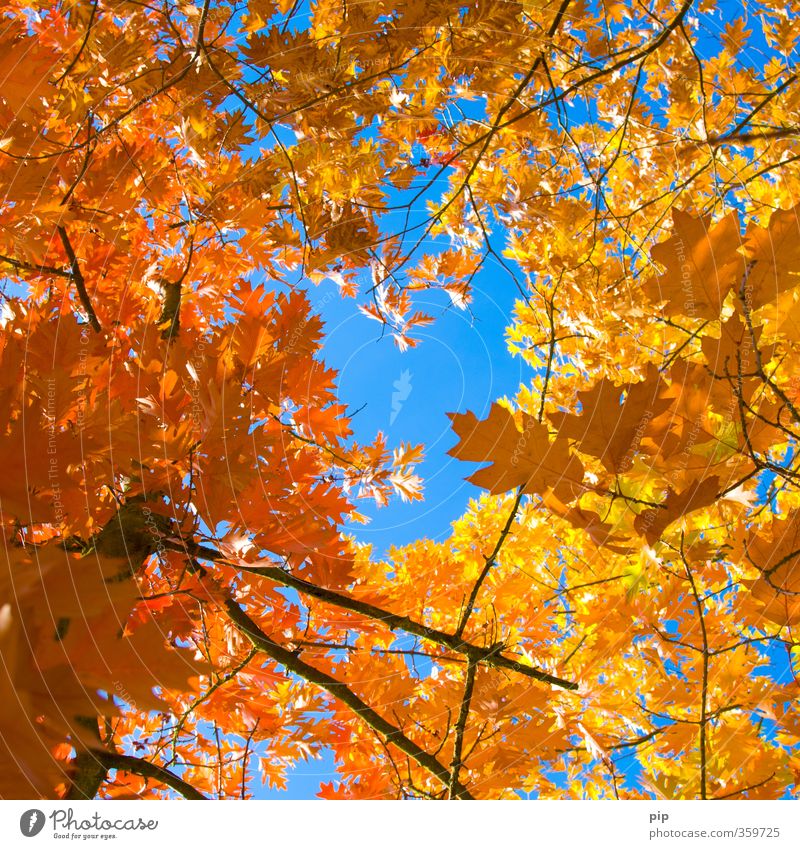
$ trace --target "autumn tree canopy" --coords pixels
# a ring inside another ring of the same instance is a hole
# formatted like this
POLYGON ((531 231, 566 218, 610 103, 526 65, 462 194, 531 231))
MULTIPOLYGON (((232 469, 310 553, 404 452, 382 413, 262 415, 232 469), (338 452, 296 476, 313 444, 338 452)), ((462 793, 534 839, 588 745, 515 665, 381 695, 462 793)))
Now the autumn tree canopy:
POLYGON ((339 777, 319 791, 331 798, 781 798, 797 793, 800 777, 798 694, 800 601, 800 182, 797 2, 406 0, 398 2, 3 0, 0 10, 0 266, 2 270, 0 664, 0 797, 248 797, 264 782, 279 788, 296 760, 333 751, 339 777), (517 299, 508 321, 508 353, 527 364, 527 383, 486 411, 452 410, 450 450, 476 488, 449 538, 374 552, 349 529, 362 500, 420 499, 422 446, 383 437, 356 444, 335 374, 320 356, 325 330, 308 293, 330 279, 389 343, 407 349, 434 318, 419 307, 419 294, 438 292, 456 309, 470 309, 473 279, 484 269, 517 299))

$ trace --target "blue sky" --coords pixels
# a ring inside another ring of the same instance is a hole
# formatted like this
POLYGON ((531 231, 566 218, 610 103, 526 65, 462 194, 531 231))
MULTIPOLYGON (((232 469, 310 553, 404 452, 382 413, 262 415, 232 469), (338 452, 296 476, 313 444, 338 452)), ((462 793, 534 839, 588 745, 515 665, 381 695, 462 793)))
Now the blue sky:
POLYGON ((379 555, 392 544, 402 544, 426 536, 440 540, 449 533, 449 523, 462 513, 469 499, 480 491, 463 480, 472 468, 445 455, 456 442, 446 413, 473 410, 478 416, 486 413, 492 402, 502 395, 514 395, 522 382, 529 382, 533 371, 518 357, 511 357, 506 348, 505 333, 518 292, 504 271, 488 264, 476 278, 472 313, 449 306, 449 297, 439 292, 416 298, 416 305, 437 319, 417 333, 418 346, 401 353, 388 333, 381 338, 380 325, 357 311, 353 302, 327 296, 336 285, 327 283, 310 293, 325 321, 326 337, 322 353, 326 363, 339 371, 340 400, 355 414, 351 423, 358 441, 371 441, 377 431, 384 431, 392 448, 401 442, 424 443, 427 456, 418 469, 425 482, 425 501, 409 504, 393 498, 388 507, 378 509, 366 500, 359 504, 359 510, 372 518, 370 524, 352 528, 361 541, 372 543, 379 555))

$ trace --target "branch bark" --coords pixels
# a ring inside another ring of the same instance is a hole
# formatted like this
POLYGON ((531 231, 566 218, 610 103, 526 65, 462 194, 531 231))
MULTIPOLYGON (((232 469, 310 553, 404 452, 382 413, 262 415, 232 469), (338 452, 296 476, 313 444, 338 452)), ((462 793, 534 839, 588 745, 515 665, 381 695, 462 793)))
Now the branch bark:
POLYGON ((78 800, 86 800, 95 798, 100 788, 107 778, 107 769, 94 752, 85 750, 78 753, 74 766, 74 775, 69 789, 64 798, 69 801, 78 800))
MULTIPOLYGON (((253 646, 271 657, 289 671, 324 689, 352 710, 365 724, 384 737, 387 743, 397 747, 443 783, 447 787, 451 787, 451 776, 446 767, 360 699, 349 687, 326 673, 306 663, 297 655, 271 640, 232 598, 225 602, 226 613, 242 634, 250 640, 253 646)), ((452 784, 454 795, 460 799, 473 799, 472 795, 464 785, 456 779, 452 784)))
MULTIPOLYGON (((382 622, 391 630, 401 630, 464 655, 471 661, 515 672, 550 685, 569 690, 577 690, 580 686, 575 682, 558 677, 502 654, 495 648, 484 648, 464 641, 458 636, 428 627, 405 616, 395 614, 377 606, 316 585, 296 577, 280 567, 248 567, 235 562, 236 567, 248 572, 265 577, 275 582, 327 603, 368 617, 382 622)), ((228 562, 226 558, 216 551, 205 546, 194 546, 187 551, 185 546, 178 545, 168 546, 174 550, 212 562, 228 562)))
POLYGON ((707 799, 707 738, 708 706, 709 666, 710 652, 703 603, 700 598, 691 568, 685 556, 682 533, 681 540, 681 556, 694 600, 698 616, 702 639, 701 717, 699 727, 700 769, 700 795, 703 800, 707 799))
POLYGON ((95 332, 101 332, 101 327, 86 289, 85 282, 76 256, 66 231, 62 225, 59 225, 57 229, 63 246, 69 260, 71 269, 70 275, 74 283, 82 306, 87 316, 89 323, 95 332))
POLYGON ((462 764, 462 757, 464 736, 469 716, 471 700, 474 688, 476 669, 476 664, 470 663, 467 669, 463 695, 455 730, 456 734, 453 751, 453 757, 451 765, 450 792, 450 798, 453 798, 455 788, 459 780, 460 771, 462 764))
POLYGON ((205 796, 174 773, 158 765, 140 758, 100 749, 89 749, 79 752, 75 762, 75 773, 70 788, 64 798, 69 801, 94 799, 107 778, 109 770, 114 769, 131 773, 155 780, 171 788, 189 800, 207 800, 205 796))
POLYGON ((120 770, 153 779, 169 787, 187 799, 192 800, 207 800, 206 796, 174 773, 167 769, 140 758, 106 751, 94 750, 87 753, 106 772, 111 769, 120 770))
POLYGON ((71 272, 67 270, 45 265, 37 265, 29 263, 4 255, 0 255, 0 261, 9 265, 18 271, 53 275, 68 278, 72 277, 71 272))

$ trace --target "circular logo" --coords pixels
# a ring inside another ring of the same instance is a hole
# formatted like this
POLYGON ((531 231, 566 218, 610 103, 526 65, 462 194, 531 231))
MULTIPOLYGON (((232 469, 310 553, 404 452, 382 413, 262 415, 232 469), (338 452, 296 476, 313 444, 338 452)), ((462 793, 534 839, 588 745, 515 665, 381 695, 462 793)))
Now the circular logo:
POLYGON ((30 809, 22 814, 20 818, 20 829, 23 835, 30 837, 38 835, 44 827, 46 818, 44 813, 40 810, 36 809, 30 809))

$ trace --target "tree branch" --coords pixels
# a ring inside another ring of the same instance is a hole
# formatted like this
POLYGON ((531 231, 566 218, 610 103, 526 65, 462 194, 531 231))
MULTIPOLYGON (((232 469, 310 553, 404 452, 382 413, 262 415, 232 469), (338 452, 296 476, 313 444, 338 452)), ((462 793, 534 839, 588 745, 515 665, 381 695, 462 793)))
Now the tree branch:
POLYGON ((101 328, 85 286, 85 282, 76 256, 66 231, 61 224, 57 228, 61 241, 70 263, 71 269, 70 275, 74 283, 82 306, 88 318, 90 324, 95 332, 101 332, 101 328))
MULTIPOLYGON (((384 623, 388 628, 401 630, 464 655, 470 660, 515 672, 550 685, 570 690, 577 690, 580 686, 575 682, 560 678, 502 654, 495 648, 483 648, 464 641, 460 637, 426 626, 407 617, 392 613, 377 606, 316 585, 296 577, 280 567, 248 567, 240 563, 234 563, 235 567, 247 572, 265 577, 273 581, 335 606, 360 614, 384 623)), ((228 562, 227 558, 216 551, 204 546, 193 546, 188 552, 185 546, 166 543, 168 547, 185 554, 189 553, 211 562, 228 562)))
POLYGON ((69 801, 80 800, 87 800, 95 798, 100 788, 107 778, 107 769, 94 751, 79 751, 74 764, 74 773, 70 787, 64 799, 69 801))
MULTIPOLYGON (((227 615, 240 631, 250 640, 254 647, 268 655, 291 672, 324 689, 347 706, 367 725, 385 738, 387 742, 397 747, 449 788, 451 782, 449 771, 436 759, 365 703, 346 685, 320 670, 307 664, 294 653, 276 643, 265 634, 243 609, 232 599, 227 599, 224 605, 227 615)), ((465 786, 456 779, 453 785, 455 796, 461 799, 473 799, 465 786)))
POLYGON ((459 775, 462 764, 462 758, 464 735, 469 715, 471 699, 473 693, 477 664, 470 662, 467 668, 463 695, 455 729, 456 734, 453 751, 453 758, 451 764, 451 772, 449 790, 449 797, 453 798, 459 779, 459 775))
POLYGON ((71 272, 66 270, 44 265, 37 265, 18 260, 4 255, 0 255, 0 262, 3 262, 11 266, 18 271, 40 274, 48 274, 68 278, 72 277, 71 272))
POLYGON ((702 654, 701 715, 699 726, 700 767, 700 795, 703 800, 707 799, 707 735, 708 707, 707 703, 709 678, 709 645, 702 602, 698 593, 693 574, 684 553, 684 542, 682 533, 680 552, 697 610, 701 632, 703 649, 702 654))
POLYGON ((151 778, 167 786, 189 800, 207 800, 207 797, 191 785, 169 770, 143 759, 135 757, 103 750, 92 750, 86 754, 107 772, 110 768, 136 774, 145 778, 151 778))
POLYGON ((467 603, 463 611, 456 629, 455 636, 460 639, 472 613, 481 587, 494 564, 516 518, 519 510, 524 488, 520 486, 516 494, 511 511, 491 553, 486 559, 484 566, 472 589, 467 603))

